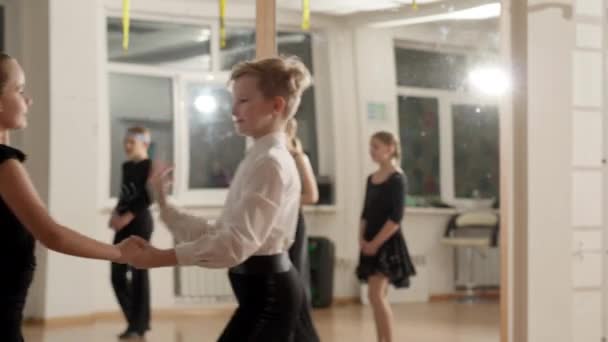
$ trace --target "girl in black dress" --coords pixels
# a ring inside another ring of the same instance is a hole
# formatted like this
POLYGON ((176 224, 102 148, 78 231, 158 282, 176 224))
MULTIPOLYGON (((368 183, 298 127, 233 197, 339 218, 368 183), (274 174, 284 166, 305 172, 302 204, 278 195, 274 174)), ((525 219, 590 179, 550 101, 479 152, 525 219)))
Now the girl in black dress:
MULTIPOLYGON (((302 306, 295 330, 294 342, 317 342, 320 340, 312 319, 311 310, 310 275, 310 270, 308 254, 308 238, 304 218, 300 209, 297 223, 295 240, 289 250, 289 255, 293 264, 297 269, 306 291, 305 302, 302 306)), ((288 140, 287 146, 295 161, 302 184, 302 194, 300 204, 303 205, 315 204, 318 200, 318 189, 314 173, 309 159, 303 150, 301 142, 297 136, 297 122, 295 118, 291 118, 287 123, 286 131, 288 140)))
POLYGON ((400 227, 404 211, 404 205, 406 190, 406 178, 397 163, 400 157, 400 150, 398 140, 391 132, 378 132, 372 136, 370 144, 370 154, 374 162, 379 165, 378 170, 368 177, 364 206, 361 219, 360 230, 360 245, 361 251, 359 264, 357 268, 357 275, 360 280, 368 283, 368 294, 373 310, 377 331, 377 341, 382 342, 393 342, 392 328, 393 322, 392 311, 386 297, 389 283, 398 288, 409 287, 409 277, 415 275, 415 270, 410 258, 400 227))
POLYGON ((5 54, 0 53, 0 225, 3 237, 0 241, 0 268, 4 273, 0 286, 0 342, 22 342, 21 326, 24 307, 29 286, 32 280, 35 267, 34 245, 36 239, 49 249, 66 254, 89 258, 110 260, 119 264, 139 251, 138 240, 129 239, 116 246, 103 243, 93 240, 57 223, 49 215, 44 204, 34 188, 26 170, 22 165, 26 156, 20 151, 7 145, 9 131, 24 128, 27 124, 26 114, 33 101, 24 94, 25 78, 22 69, 16 60, 5 54))

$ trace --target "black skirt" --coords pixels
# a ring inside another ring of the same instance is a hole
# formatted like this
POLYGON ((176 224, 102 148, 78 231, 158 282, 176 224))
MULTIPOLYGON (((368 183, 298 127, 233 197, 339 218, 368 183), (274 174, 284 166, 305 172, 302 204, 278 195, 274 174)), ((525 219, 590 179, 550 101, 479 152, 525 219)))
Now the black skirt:
POLYGON ((410 278, 416 274, 416 271, 412 261, 404 238, 401 232, 399 231, 391 237, 380 247, 375 255, 371 256, 360 254, 359 264, 356 270, 356 274, 360 281, 366 282, 369 277, 376 274, 382 274, 389 278, 390 283, 397 288, 406 288, 410 286, 410 278))

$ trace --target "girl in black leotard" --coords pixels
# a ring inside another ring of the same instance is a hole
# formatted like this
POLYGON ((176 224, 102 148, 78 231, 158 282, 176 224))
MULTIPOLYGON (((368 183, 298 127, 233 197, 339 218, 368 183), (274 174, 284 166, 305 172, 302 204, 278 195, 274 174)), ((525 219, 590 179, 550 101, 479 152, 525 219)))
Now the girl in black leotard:
POLYGON ((404 211, 404 204, 406 192, 406 178, 402 171, 397 165, 400 156, 398 139, 391 133, 387 132, 378 132, 372 136, 370 144, 370 153, 373 160, 379 166, 378 170, 368 177, 363 211, 361 216, 360 235, 360 245, 361 251, 359 264, 357 268, 357 275, 360 280, 368 283, 369 299, 373 309, 379 342, 392 342, 392 311, 386 297, 389 284, 398 287, 409 287, 409 277, 415 275, 415 270, 410 258, 401 229, 401 223, 404 211))
POLYGON ((0 240, 0 268, 4 273, 3 279, 0 283, 0 342, 22 342, 21 326, 24 306, 28 290, 32 280, 35 267, 34 248, 36 239, 49 249, 67 254, 89 258, 111 260, 118 263, 124 262, 132 254, 138 251, 137 240, 129 239, 116 246, 102 243, 84 236, 55 222, 49 215, 44 204, 36 192, 26 171, 22 164, 25 160, 25 155, 20 151, 7 145, 9 131, 24 128, 27 124, 26 114, 33 101, 24 94, 25 81, 24 72, 16 60, 5 54, 0 53, 0 226, 3 236, 0 240))

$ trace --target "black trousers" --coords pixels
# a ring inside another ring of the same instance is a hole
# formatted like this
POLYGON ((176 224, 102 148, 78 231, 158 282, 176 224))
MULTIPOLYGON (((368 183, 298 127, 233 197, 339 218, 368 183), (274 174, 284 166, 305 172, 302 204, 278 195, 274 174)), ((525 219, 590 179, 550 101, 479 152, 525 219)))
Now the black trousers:
POLYGON ((300 276, 301 281, 305 289, 305 298, 297 319, 294 338, 294 342, 318 342, 320 339, 313 322, 311 312, 310 273, 310 269, 308 253, 308 238, 304 218, 300 212, 298 219, 295 240, 289 251, 289 255, 292 262, 296 268, 300 276))
MULTIPOLYGON (((124 315, 128 323, 128 329, 139 333, 143 333, 150 329, 150 292, 149 275, 148 270, 143 270, 137 269, 125 264, 121 264, 111 263, 111 279, 113 288, 117 299, 124 315)), ((150 211, 146 211, 138 214, 130 224, 120 231, 115 234, 114 240, 114 244, 118 243, 132 235, 140 236, 149 242, 153 229, 153 220, 150 211)))
POLYGON ((288 272, 265 274, 236 274, 229 271, 229 278, 239 305, 220 338, 218 342, 292 342, 296 322, 304 296, 304 291, 297 272, 292 266, 288 272))

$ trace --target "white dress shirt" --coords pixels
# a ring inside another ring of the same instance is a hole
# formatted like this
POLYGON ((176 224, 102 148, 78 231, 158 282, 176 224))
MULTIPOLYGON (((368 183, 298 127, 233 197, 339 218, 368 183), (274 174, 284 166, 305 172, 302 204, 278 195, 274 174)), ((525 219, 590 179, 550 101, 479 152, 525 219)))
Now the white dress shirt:
POLYGON ((240 164, 230 187, 222 213, 214 224, 210 224, 208 220, 185 213, 169 205, 161 210, 161 217, 177 241, 176 253, 179 265, 197 265, 210 268, 225 268, 238 265, 253 255, 271 255, 286 252, 294 241, 301 194, 301 183, 295 163, 286 146, 286 135, 282 133, 272 133, 255 141, 240 164))

